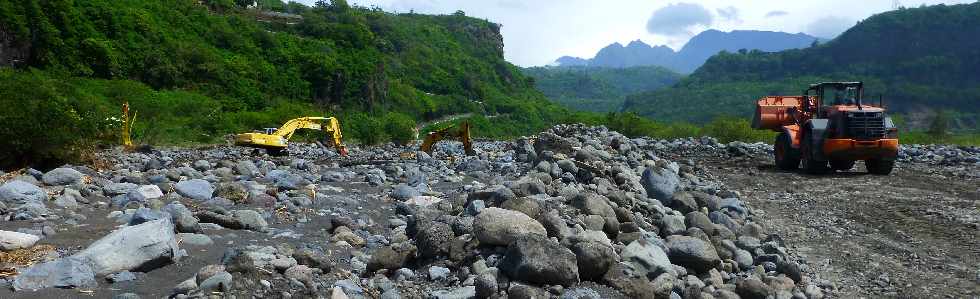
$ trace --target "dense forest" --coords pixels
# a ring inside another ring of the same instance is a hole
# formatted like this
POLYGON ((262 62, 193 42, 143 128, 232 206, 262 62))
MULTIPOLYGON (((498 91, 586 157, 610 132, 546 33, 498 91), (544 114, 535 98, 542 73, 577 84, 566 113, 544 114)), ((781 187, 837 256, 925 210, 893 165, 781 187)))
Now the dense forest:
POLYGON ((799 94, 808 84, 823 81, 865 81, 868 88, 866 96, 876 100, 880 94, 893 112, 910 115, 938 110, 954 110, 953 127, 968 130, 977 128, 977 115, 980 109, 980 52, 980 4, 940 5, 891 11, 875 15, 863 21, 833 40, 810 48, 772 53, 753 51, 726 52, 715 56, 690 76, 670 88, 629 96, 624 108, 655 119, 705 122, 718 115, 749 116, 753 100, 768 94, 799 94))
POLYGON ((600 112, 610 112, 617 111, 621 108, 626 95, 655 90, 672 85, 678 81, 683 76, 666 68, 655 66, 643 66, 624 68, 591 67, 583 66, 561 66, 557 67, 535 67, 523 69, 524 74, 534 79, 535 86, 549 98, 558 103, 576 110, 600 112))
POLYGON ((0 2, 0 85, 0 161, 6 166, 49 160, 60 161, 96 144, 113 144, 118 138, 120 105, 127 101, 138 114, 134 131, 138 142, 157 144, 220 142, 227 134, 277 126, 289 118, 307 115, 340 115, 347 140, 371 143, 389 140, 406 141, 416 123, 448 115, 473 112, 478 134, 489 137, 526 134, 573 116, 538 93, 518 68, 503 59, 503 43, 498 24, 465 16, 463 12, 447 15, 392 14, 376 9, 353 7, 342 0, 320 1, 313 7, 270 0, 260 1, 260 9, 244 7, 251 1, 213 0, 144 1, 140 0, 28 0, 0 2))

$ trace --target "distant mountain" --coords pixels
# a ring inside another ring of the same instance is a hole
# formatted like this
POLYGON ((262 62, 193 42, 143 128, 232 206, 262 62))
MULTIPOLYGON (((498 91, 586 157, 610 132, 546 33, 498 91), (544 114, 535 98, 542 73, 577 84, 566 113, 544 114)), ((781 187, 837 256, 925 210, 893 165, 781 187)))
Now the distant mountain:
POLYGON ((730 32, 724 32, 716 30, 707 30, 693 37, 680 51, 676 51, 666 46, 651 46, 639 40, 634 41, 625 46, 618 43, 614 43, 600 50, 593 59, 587 59, 565 56, 558 59, 556 63, 561 66, 588 66, 622 68, 636 66, 662 66, 680 73, 691 73, 699 67, 710 57, 722 51, 734 52, 741 49, 771 52, 809 47, 819 38, 800 33, 794 34, 780 32, 764 31, 738 30, 730 32))
MULTIPOLYGON (((751 116, 754 100, 766 94, 799 94, 808 84, 823 81, 865 81, 867 97, 876 100, 880 94, 891 112, 915 116, 938 110, 953 111, 952 128, 976 131, 980 121, 980 38, 980 2, 970 4, 940 5, 894 10, 869 17, 832 40, 814 47, 776 52, 753 51, 721 53, 713 56, 692 74, 671 87, 628 96, 623 109, 656 119, 709 122, 717 115, 751 116)), ((759 44, 777 44, 770 41, 759 44)))
POLYGON ((679 81, 682 75, 662 67, 656 66, 640 66, 624 68, 591 67, 587 66, 568 66, 564 64, 560 67, 535 67, 522 69, 524 74, 534 79, 534 86, 553 101, 573 109, 582 111, 605 112, 619 111, 627 95, 651 91, 670 86, 679 81))

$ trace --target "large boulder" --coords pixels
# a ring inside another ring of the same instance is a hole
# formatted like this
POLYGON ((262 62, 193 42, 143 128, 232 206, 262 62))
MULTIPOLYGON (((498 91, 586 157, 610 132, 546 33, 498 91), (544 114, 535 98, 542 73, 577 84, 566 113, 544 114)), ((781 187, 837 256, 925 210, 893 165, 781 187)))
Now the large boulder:
POLYGON ((641 183, 647 194, 648 198, 656 199, 666 206, 670 206, 672 202, 674 193, 678 190, 679 184, 679 178, 677 174, 670 169, 658 167, 648 167, 642 172, 641 183))
POLYGON ((206 211, 198 212, 196 215, 200 222, 207 223, 214 223, 226 228, 235 229, 242 229, 263 232, 268 229, 268 224, 261 215, 261 214, 253 210, 237 210, 225 213, 219 213, 211 211, 206 211))
POLYGON ((599 242, 588 241, 576 243, 570 247, 576 257, 578 268, 578 272, 583 280, 592 280, 597 281, 603 277, 605 273, 611 266, 617 262, 619 258, 614 249, 610 245, 599 242))
POLYGON ((35 290, 54 287, 61 288, 90 287, 94 287, 98 285, 95 279, 96 274, 88 263, 80 259, 68 257, 34 265, 28 268, 20 270, 18 275, 14 279, 11 285, 15 291, 26 290, 35 290))
POLYGON ((404 201, 417 196, 419 196, 422 194, 417 189, 406 184, 399 184, 393 188, 391 195, 393 198, 402 201, 404 201))
POLYGON ((142 185, 130 191, 126 196, 129 201, 144 202, 151 199, 162 198, 164 195, 160 188, 155 185, 142 185))
POLYGON ((520 212, 497 208, 487 208, 475 217, 474 224, 474 234, 482 244, 489 245, 498 245, 505 246, 520 238, 530 236, 539 236, 546 237, 547 233, 543 226, 538 222, 530 217, 520 212))
POLYGON ((0 251, 7 251, 24 248, 30 247, 34 245, 40 238, 36 235, 28 234, 17 232, 0 230, 0 251))
POLYGON ((0 201, 7 203, 12 203, 21 204, 30 201, 35 201, 42 202, 48 199, 47 193, 42 189, 35 185, 19 180, 12 180, 0 186, 0 201))
POLYGON ((645 233, 642 237, 632 242, 623 249, 621 255, 623 262, 632 266, 636 274, 640 276, 646 276, 652 279, 664 273, 674 273, 675 271, 666 252, 666 246, 661 239, 650 233, 645 233))
POLYGON ((177 193, 185 197, 201 201, 205 201, 211 199, 214 192, 214 188, 209 182, 202 179, 190 179, 192 180, 181 181, 174 186, 177 193))
POLYGON ((668 256, 673 263, 692 269, 699 273, 705 272, 717 266, 721 260, 713 245, 700 239, 687 236, 674 235, 668 237, 666 245, 668 249, 668 256))
POLYGON ((504 258, 499 266, 500 270, 514 280, 537 284, 542 284, 571 286, 579 282, 579 275, 576 255, 570 250, 542 236, 528 236, 517 240, 509 246, 504 258))
POLYGON ((104 275, 126 270, 133 270, 145 272, 161 265, 172 262, 179 258, 179 250, 174 230, 174 226, 169 217, 132 226, 128 226, 115 231, 91 244, 88 248, 77 253, 71 257, 88 263, 97 275, 104 275))
POLYGON ((111 183, 107 184, 103 187, 104 193, 108 196, 113 196, 117 195, 126 194, 138 188, 140 186, 132 183, 124 182, 119 183, 111 183))
POLYGON ((70 185, 82 182, 83 178, 83 174, 76 170, 69 168, 57 168, 46 173, 42 176, 42 180, 45 184, 53 186, 57 186, 70 185))
POLYGON ((417 234, 416 239, 420 256, 426 258, 431 258, 443 255, 449 253, 450 246, 455 236, 453 230, 448 224, 441 222, 432 222, 432 223, 422 228, 417 234))

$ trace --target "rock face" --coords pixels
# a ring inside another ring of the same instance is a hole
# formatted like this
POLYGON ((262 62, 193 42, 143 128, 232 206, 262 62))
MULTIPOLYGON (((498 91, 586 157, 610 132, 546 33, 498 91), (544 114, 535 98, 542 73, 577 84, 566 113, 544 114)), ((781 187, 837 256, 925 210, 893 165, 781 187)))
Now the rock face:
POLYGON ((668 249, 668 255, 671 261, 677 264, 693 269, 699 273, 708 271, 716 266, 720 263, 720 259, 714 247, 709 243, 697 238, 677 235, 668 236, 666 245, 668 249))
POLYGON ((17 249, 30 247, 34 245, 34 244, 41 238, 35 235, 28 234, 10 231, 6 231, 0 230, 0 251, 8 251, 17 249))
POLYGON ((570 250, 541 236, 529 236, 519 239, 510 245, 500 266, 500 270, 513 279, 520 281, 532 283, 571 286, 579 281, 578 267, 575 254, 570 250))
POLYGON ((539 222, 520 212, 497 208, 486 208, 478 215, 474 221, 474 234, 482 244, 491 245, 507 245, 520 238, 531 236, 547 236, 547 232, 539 222))
POLYGON ((211 199, 214 192, 214 187, 207 181, 200 179, 193 179, 191 180, 183 181, 176 184, 175 187, 176 192, 181 195, 186 197, 201 201, 205 201, 211 199))
POLYGON ((42 180, 45 184, 54 186, 69 185, 76 184, 82 182, 83 177, 82 173, 76 170, 69 168, 57 168, 50 171, 42 176, 42 180))
POLYGON ((0 186, 0 201, 8 203, 24 203, 30 201, 42 202, 47 200, 48 196, 46 192, 37 186, 20 180, 12 180, 0 186))

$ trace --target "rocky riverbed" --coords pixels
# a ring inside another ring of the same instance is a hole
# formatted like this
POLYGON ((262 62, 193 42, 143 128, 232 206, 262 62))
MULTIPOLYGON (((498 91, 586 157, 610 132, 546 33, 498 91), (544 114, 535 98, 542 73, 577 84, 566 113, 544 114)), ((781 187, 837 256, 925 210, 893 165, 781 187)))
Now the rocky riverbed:
MULTIPOLYGON (((936 294, 956 297, 977 296, 978 270, 978 149, 943 146, 905 146, 895 177, 912 182, 915 175, 959 180, 942 194, 905 216, 930 215, 921 225, 957 225, 919 251, 915 238, 938 232, 887 227, 887 220, 864 217, 874 225, 859 223, 832 202, 859 202, 874 193, 870 190, 828 187, 885 184, 893 178, 842 173, 820 178, 773 170, 768 144, 721 144, 710 138, 672 140, 632 139, 598 126, 560 125, 527 139, 475 143, 477 156, 465 157, 459 144, 440 143, 432 156, 401 146, 352 147, 350 157, 338 157, 333 150, 314 144, 292 144, 289 157, 272 157, 255 150, 226 146, 190 149, 164 148, 140 152, 103 151, 92 165, 67 166, 45 172, 29 169, 0 175, 0 297, 196 298, 205 297, 270 298, 803 298, 936 294), (900 269, 906 261, 889 252, 897 246, 917 255, 916 269, 900 269), (880 235, 906 234, 908 243, 887 247, 861 243, 876 237, 885 245, 896 241, 880 235), (837 260, 833 249, 862 250, 837 260), (923 280, 930 274, 943 274, 945 285, 939 279, 923 280)), ((902 197, 902 192, 889 188, 885 196, 902 197)))

